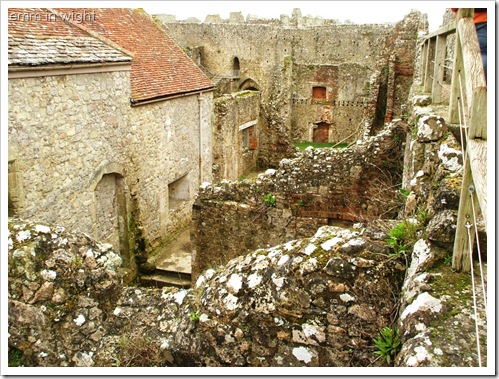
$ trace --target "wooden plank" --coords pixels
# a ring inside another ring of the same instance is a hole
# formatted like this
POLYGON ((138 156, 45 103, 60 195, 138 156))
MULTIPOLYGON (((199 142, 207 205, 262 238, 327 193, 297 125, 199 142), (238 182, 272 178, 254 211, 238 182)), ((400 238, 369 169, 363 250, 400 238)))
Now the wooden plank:
POLYGON ((474 12, 474 8, 460 8, 459 7, 457 16, 458 20, 462 18, 473 18, 474 12))
POLYGON ((471 99, 475 88, 482 87, 486 87, 485 75, 484 72, 482 59, 475 27, 473 19, 469 18, 465 18, 458 21, 458 34, 461 44, 463 59, 463 65, 465 74, 466 92, 467 99, 471 99))
MULTIPOLYGON (((463 34, 464 30, 459 31, 459 24, 463 25, 464 21, 467 20, 467 24, 473 23, 474 8, 460 8, 458 11, 456 26, 456 44, 454 56, 451 91, 449 106, 449 111, 448 122, 452 124, 458 124, 459 120, 458 105, 461 97, 460 82, 459 77, 462 76, 461 83, 465 83, 464 77, 467 72, 464 67, 462 42, 464 37, 463 34)), ((462 25, 460 29, 463 29, 462 25)))
POLYGON ((487 225, 487 151, 487 141, 474 139, 467 142, 467 152, 472 174, 472 179, 474 184, 477 200, 478 198, 478 204, 474 204, 476 209, 479 205, 485 225, 487 225))
POLYGON ((434 50, 435 42, 436 44, 435 38, 433 38, 428 40, 428 52, 426 60, 425 80, 424 81, 423 88, 423 92, 430 92, 432 89, 432 80, 431 76, 433 75, 433 71, 432 58, 433 58, 432 53, 434 50))
POLYGON ((450 34, 455 33, 456 27, 456 23, 454 20, 449 23, 443 26, 437 30, 425 36, 426 39, 431 38, 438 36, 446 36, 450 34))
POLYGON ((422 47, 421 62, 421 68, 422 66, 421 73, 421 81, 419 85, 424 86, 425 81, 427 73, 427 62, 429 50, 429 41, 427 40, 426 39, 422 47))
POLYGON ((474 204, 475 215, 481 214, 487 226, 487 92, 484 71, 473 18, 473 8, 459 9, 458 15, 456 44, 449 110, 449 123, 455 123, 459 122, 457 107, 462 91, 469 108, 469 129, 468 138, 466 142, 467 154, 464 164, 463 177, 454 245, 452 265, 453 269, 460 271, 470 271, 471 266, 470 255, 474 245, 476 222, 473 218, 473 211, 472 204, 474 204), (473 191, 470 191, 470 186, 473 182, 473 191), (465 88, 461 90, 461 82, 465 88))
MULTIPOLYGON (((452 268, 458 271, 470 272, 471 264, 469 255, 470 247, 468 232, 466 225, 467 221, 472 224, 473 224, 471 200, 468 188, 472 181, 472 178, 470 164, 468 159, 466 159, 464 166, 463 178, 460 199, 456 228, 452 262, 452 268)), ((475 233, 474 229, 474 225, 470 228, 471 240, 471 246, 473 246, 475 233)))
POLYGON ((453 124, 459 124, 459 117, 458 108, 460 97, 460 83, 459 78, 462 72, 464 73, 463 65, 462 52, 460 40, 456 34, 456 44, 453 63, 453 68, 451 86, 451 92, 449 104, 449 110, 448 123, 453 124))
POLYGON ((444 69, 446 52, 446 37, 440 35, 436 37, 435 53, 434 60, 434 66, 433 71, 434 75, 432 83, 432 103, 437 104, 442 103, 442 90, 444 69))
POLYGON ((487 140, 487 87, 479 87, 474 89, 471 101, 470 118, 470 127, 468 135, 470 139, 478 139, 487 140))

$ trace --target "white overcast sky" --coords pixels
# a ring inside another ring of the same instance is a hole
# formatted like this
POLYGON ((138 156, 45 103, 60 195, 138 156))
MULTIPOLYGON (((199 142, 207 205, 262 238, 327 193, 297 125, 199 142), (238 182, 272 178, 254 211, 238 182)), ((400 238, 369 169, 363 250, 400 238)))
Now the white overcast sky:
MULTIPOLYGON (((427 14, 430 25, 430 32, 440 27, 446 8, 455 7, 469 2, 441 1, 333 1, 209 1, 148 1, 140 2, 140 7, 150 14, 171 14, 176 16, 177 20, 183 20, 189 17, 196 17, 203 22, 208 14, 219 14, 224 20, 229 17, 230 12, 241 12, 245 18, 248 14, 259 16, 263 18, 275 18, 279 19, 281 14, 291 15, 294 8, 300 8, 302 15, 320 16, 325 19, 336 19, 342 22, 346 20, 361 24, 370 23, 386 23, 399 21, 413 9, 416 9, 427 14)), ((476 6, 477 0, 472 5, 476 6)))
POLYGON ((279 19, 282 14, 291 15, 294 8, 300 8, 302 15, 320 16, 325 19, 335 19, 341 22, 348 20, 360 24, 398 22, 414 8, 427 14, 431 32, 437 29, 441 26, 446 8, 455 7, 481 7, 494 6, 495 0, 476 1, 439 1, 435 0, 417 1, 402 0, 382 1, 371 0, 367 1, 354 0, 346 1, 333 0, 325 1, 272 1, 256 0, 223 1, 195 0, 173 1, 166 0, 158 1, 53 1, 2 1, 2 6, 13 7, 97 7, 101 8, 108 7, 143 8, 148 14, 171 14, 176 16, 178 20, 184 20, 190 17, 195 17, 203 22, 208 14, 218 14, 226 20, 231 12, 241 12, 245 18, 249 14, 265 18, 274 18, 279 19))

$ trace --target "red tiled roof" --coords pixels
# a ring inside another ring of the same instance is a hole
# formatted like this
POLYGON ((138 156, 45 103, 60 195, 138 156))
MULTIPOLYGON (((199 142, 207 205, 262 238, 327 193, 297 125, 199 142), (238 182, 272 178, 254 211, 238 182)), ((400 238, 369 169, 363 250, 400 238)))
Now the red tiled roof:
POLYGON ((86 63, 121 62, 129 62, 132 58, 124 52, 100 39, 94 37, 57 16, 48 9, 36 8, 8 8, 8 65, 37 66, 49 64, 86 63))
POLYGON ((150 16, 141 10, 135 9, 114 8, 88 9, 67 9, 57 8, 57 12, 66 13, 87 11, 95 13, 95 17, 86 20, 76 25, 84 29, 90 30, 112 41, 133 54, 131 77, 131 88, 133 101, 140 101, 199 91, 214 88, 213 84, 199 68, 150 16))

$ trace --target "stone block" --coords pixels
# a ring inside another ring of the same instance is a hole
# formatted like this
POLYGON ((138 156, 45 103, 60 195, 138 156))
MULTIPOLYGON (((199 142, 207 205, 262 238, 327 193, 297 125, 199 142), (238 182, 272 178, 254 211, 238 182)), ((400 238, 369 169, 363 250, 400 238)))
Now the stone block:
POLYGON ((430 115, 421 117, 418 121, 417 138, 418 142, 424 143, 427 142, 433 142, 439 140, 447 131, 447 125, 442 117, 434 115, 430 115))

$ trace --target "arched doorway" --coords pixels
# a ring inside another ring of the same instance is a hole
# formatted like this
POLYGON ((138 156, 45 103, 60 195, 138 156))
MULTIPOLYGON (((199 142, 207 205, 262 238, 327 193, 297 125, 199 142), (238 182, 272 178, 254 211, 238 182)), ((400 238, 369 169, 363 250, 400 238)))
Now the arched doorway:
POLYGON ((108 173, 102 175, 94 190, 95 200, 95 236, 97 240, 110 243, 115 251, 121 255, 124 267, 130 267, 127 213, 124 179, 119 173, 108 173))
POLYGON ((247 79, 245 79, 239 86, 239 91, 251 90, 256 91, 260 91, 260 89, 258 85, 253 79, 249 78, 247 79))

